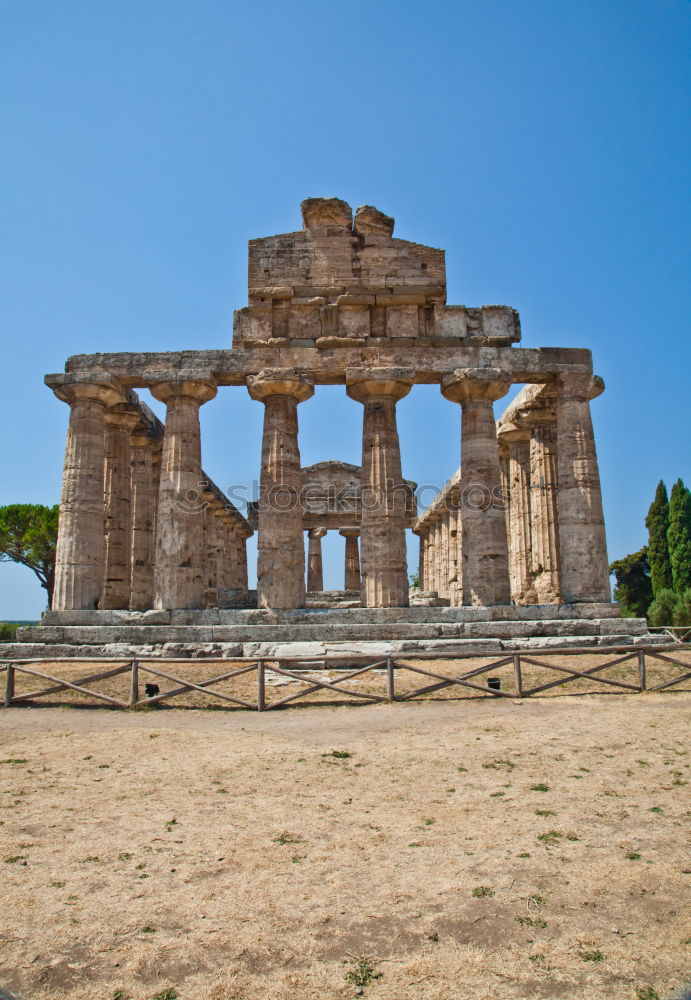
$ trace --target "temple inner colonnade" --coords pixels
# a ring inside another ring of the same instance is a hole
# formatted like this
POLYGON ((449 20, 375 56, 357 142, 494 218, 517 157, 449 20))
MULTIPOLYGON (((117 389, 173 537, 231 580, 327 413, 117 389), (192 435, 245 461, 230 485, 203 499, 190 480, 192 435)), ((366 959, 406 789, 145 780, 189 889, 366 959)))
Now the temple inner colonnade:
POLYGON ((369 206, 353 211, 338 199, 310 199, 303 204, 303 231, 249 242, 249 306, 236 313, 232 350, 147 354, 102 354, 69 358, 64 374, 46 376, 47 385, 71 407, 61 499, 54 609, 181 609, 235 606, 247 596, 246 542, 254 515, 258 532, 257 601, 259 608, 291 609, 306 606, 304 530, 311 531, 310 590, 320 579, 319 538, 329 525, 305 521, 298 413, 318 384, 340 384, 362 407, 362 453, 358 518, 351 524, 338 524, 349 544, 350 583, 359 582, 364 607, 404 607, 409 602, 405 532, 411 525, 410 486, 403 478, 395 408, 414 385, 436 383, 450 405, 459 404, 461 469, 414 526, 420 538, 420 585, 459 605, 609 602, 609 582, 598 468, 589 403, 604 387, 593 374, 589 350, 521 347, 518 314, 507 306, 446 306, 444 252, 393 238, 393 220, 369 206), (241 387, 264 407, 259 504, 248 522, 202 471, 199 409, 225 387, 241 387), (137 399, 136 388, 146 388, 167 407, 163 425, 137 399), (515 383, 528 383, 497 422, 493 407, 515 383), (358 577, 355 560, 358 531, 360 543, 358 577))

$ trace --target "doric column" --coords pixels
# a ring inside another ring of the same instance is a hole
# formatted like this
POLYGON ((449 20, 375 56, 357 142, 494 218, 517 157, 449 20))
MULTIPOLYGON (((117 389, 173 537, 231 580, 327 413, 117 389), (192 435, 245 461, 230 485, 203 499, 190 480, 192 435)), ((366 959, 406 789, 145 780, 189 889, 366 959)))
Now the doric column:
POLYGON ((418 535, 419 544, 418 561, 418 573, 419 589, 424 590, 425 588, 425 558, 426 548, 425 535, 424 531, 420 531, 413 529, 414 533, 418 535))
POLYGON ((445 397, 462 405, 461 459, 463 490, 462 524, 463 584, 464 603, 476 605, 508 604, 510 599, 506 527, 504 507, 501 498, 500 462, 492 402, 504 395, 510 386, 510 378, 504 371, 489 369, 460 369, 444 377, 441 388, 445 397))
POLYGON ((258 517, 258 573, 257 590, 259 607, 283 609, 305 607, 305 566, 302 505, 300 496, 302 485, 298 439, 298 404, 313 396, 313 384, 294 373, 272 371, 248 377, 248 390, 253 399, 259 400, 265 404, 261 462, 260 495, 258 517))
POLYGON ((129 609, 131 592, 131 553, 132 537, 131 508, 131 482, 132 476, 130 438, 132 431, 139 421, 139 412, 122 404, 105 412, 105 460, 104 483, 105 535, 105 554, 103 583, 99 609, 129 609))
POLYGON ((204 590, 202 598, 203 608, 219 608, 220 589, 223 584, 224 572, 224 546, 225 540, 222 521, 225 512, 217 496, 207 496, 208 505, 204 514, 204 545, 203 576, 204 590))
POLYGON ((460 554, 461 547, 460 543, 461 529, 460 509, 455 504, 459 503, 458 490, 454 490, 452 501, 448 514, 449 524, 449 590, 448 595, 452 606, 462 605, 462 587, 461 583, 462 565, 460 554))
POLYGON ((405 531, 406 521, 406 499, 401 468, 400 450, 396 421, 396 402, 409 393, 413 375, 406 372, 379 372, 375 369, 370 373, 348 373, 347 395, 364 404, 362 460, 361 567, 362 578, 361 599, 364 607, 403 607, 409 604, 405 531))
POLYGON ((246 592, 248 589, 248 573, 246 543, 248 538, 252 536, 252 531, 243 527, 233 526, 233 535, 235 539, 235 556, 233 566, 232 587, 246 592))
POLYGON ((105 548, 104 533, 104 415, 106 407, 123 401, 123 392, 116 383, 91 384, 66 382, 64 375, 45 379, 59 398, 69 403, 71 408, 64 463, 60 509, 59 530, 57 543, 55 580, 52 607, 57 610, 84 610, 98 608, 103 582, 105 548))
POLYGON ((154 604, 157 609, 201 608, 203 595, 202 566, 204 537, 203 524, 204 509, 199 412, 200 405, 216 396, 216 386, 210 377, 206 379, 184 379, 156 384, 151 387, 152 394, 167 405, 161 464, 157 521, 154 581, 154 604))
POLYGON ((440 584, 439 569, 440 542, 439 525, 438 520, 430 520, 428 524, 429 557, 427 567, 428 590, 438 593, 440 584))
POLYGON ((130 440, 131 466, 131 555, 130 600, 129 606, 131 610, 148 610, 153 608, 154 525, 155 515, 155 500, 153 462, 154 444, 145 426, 140 423, 133 430, 130 440))
POLYGON ((521 422, 530 428, 530 514, 531 572, 536 602, 540 604, 562 603, 559 564, 559 541, 557 483, 557 445, 556 414, 537 410, 521 411, 521 422))
POLYGON ((530 430, 507 426, 500 434, 500 441, 508 448, 508 498, 509 508, 508 531, 509 571, 512 601, 517 604, 526 604, 535 603, 536 595, 532 583, 530 485, 530 430))
POLYGON ((308 548, 307 587, 307 592, 317 592, 323 590, 323 573, 321 540, 327 533, 327 529, 322 527, 308 529, 308 537, 309 541, 308 548))
POLYGON ((450 566, 449 527, 449 519, 448 512, 442 508, 439 519, 440 535, 440 580, 439 597, 449 598, 450 566))
POLYGON ((361 580, 359 547, 358 540, 360 533, 359 529, 355 528, 345 528, 339 530, 339 534, 345 538, 345 564, 344 585, 345 591, 355 591, 360 592, 361 586, 361 580))
POLYGON ((565 602, 606 602, 611 600, 600 482, 589 402, 605 389, 602 379, 590 375, 564 374, 559 377, 557 400, 558 498, 561 586, 565 602))

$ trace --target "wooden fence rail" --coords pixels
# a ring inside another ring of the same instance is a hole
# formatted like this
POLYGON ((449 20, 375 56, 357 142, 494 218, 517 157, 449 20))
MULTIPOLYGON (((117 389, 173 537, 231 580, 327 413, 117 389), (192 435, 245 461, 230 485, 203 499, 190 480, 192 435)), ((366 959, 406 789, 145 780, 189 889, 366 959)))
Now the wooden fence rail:
POLYGON ((65 691, 86 695, 112 707, 134 710, 166 701, 195 692, 232 706, 261 712, 289 705, 316 693, 327 692, 361 703, 408 701, 454 686, 491 698, 528 698, 577 680, 586 680, 619 691, 641 693, 676 687, 691 679, 691 645, 681 643, 666 645, 619 646, 600 649, 590 647, 513 651, 497 657, 485 651, 462 653, 422 652, 376 658, 364 656, 281 659, 247 658, 218 659, 138 658, 114 658, 103 661, 86 658, 61 658, 0 660, 0 673, 5 672, 4 708, 24 704, 65 691), (36 669, 36 664, 92 664, 97 661, 112 664, 108 669, 72 680, 36 669), (218 685, 253 672, 256 676, 256 700, 219 690, 218 685), (125 700, 86 685, 129 673, 129 698, 125 700), (267 699, 267 673, 270 681, 282 677, 305 685, 303 689, 271 700, 267 699), (358 691, 342 686, 369 674, 386 675, 382 693, 358 691), (218 663, 234 668, 198 681, 180 675, 194 666, 218 663), (637 683, 600 675, 603 671, 636 660, 637 683), (556 679, 525 688, 524 667, 536 667, 560 675, 556 679), (552 662, 555 657, 606 657, 605 661, 582 670, 552 662), (49 686, 16 693, 17 674, 49 681, 49 686), (140 689, 142 677, 148 676, 174 685, 168 690, 154 690, 142 699, 140 689), (649 685, 650 671, 662 662, 683 672, 649 685), (501 689, 502 678, 489 678, 485 687, 476 679, 512 665, 510 689, 501 689), (432 681, 410 690, 401 690, 400 681, 406 671, 432 681), (458 673, 441 672, 443 663, 468 665, 479 658, 491 661, 458 673), (313 671, 325 669, 343 670, 342 676, 318 678, 313 671), (186 670, 168 665, 185 664, 186 670))

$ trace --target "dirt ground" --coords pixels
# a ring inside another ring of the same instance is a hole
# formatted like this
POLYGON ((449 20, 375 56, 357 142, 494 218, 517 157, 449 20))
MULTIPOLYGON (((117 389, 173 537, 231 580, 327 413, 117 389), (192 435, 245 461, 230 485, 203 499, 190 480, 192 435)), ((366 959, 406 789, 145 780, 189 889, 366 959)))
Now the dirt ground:
POLYGON ((23 1000, 338 1000, 361 995, 374 1000, 614 1000, 663 997, 689 978, 688 727, 691 693, 667 691, 648 695, 610 694, 507 700, 448 700, 355 706, 313 705, 266 713, 162 708, 140 713, 78 707, 16 707, 0 712, 0 993, 23 1000))

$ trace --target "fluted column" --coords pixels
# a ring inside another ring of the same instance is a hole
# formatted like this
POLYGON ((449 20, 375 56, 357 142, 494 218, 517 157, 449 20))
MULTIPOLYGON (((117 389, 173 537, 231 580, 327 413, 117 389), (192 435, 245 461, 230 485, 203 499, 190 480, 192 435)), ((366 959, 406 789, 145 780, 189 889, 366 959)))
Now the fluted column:
POLYGON ((322 527, 308 529, 308 537, 309 541, 308 548, 307 587, 307 592, 317 592, 323 590, 323 570, 321 540, 327 533, 327 529, 322 527))
POLYGON ((449 518, 448 511, 442 509, 439 521, 440 530, 441 550, 440 558, 441 576, 439 592, 440 597, 449 598, 450 574, 449 518))
POLYGON ((557 422, 559 541, 562 592, 565 602, 608 602, 611 598, 600 481, 589 401, 604 390, 603 380, 594 376, 565 374, 559 377, 557 396, 557 422))
POLYGON ((134 429, 130 438, 131 468, 131 521, 130 596, 129 609, 134 610, 147 610, 153 608, 154 525, 155 507, 153 461, 153 446, 151 438, 145 427, 139 423, 134 429))
POLYGON ((451 497, 451 505, 448 512, 449 524, 449 566, 450 570, 449 581, 449 591, 448 595, 452 606, 462 605, 462 587, 461 580, 462 570, 460 537, 462 528, 461 524, 459 504, 460 503, 459 490, 455 489, 451 497))
POLYGON ((104 415, 106 407, 122 401, 124 393, 112 384, 64 384, 59 377, 49 383, 58 396, 71 407, 64 462, 56 556, 55 580, 52 607, 57 610, 84 610, 98 608, 103 581, 105 548, 104 530, 104 415))
POLYGON ((131 556, 132 534, 131 511, 131 460, 130 437, 133 429, 139 421, 139 412, 127 408, 124 404, 105 412, 105 459, 104 482, 105 534, 105 551, 103 583, 99 609, 129 609, 131 590, 131 556))
POLYGON ((524 415, 524 421, 529 425, 531 433, 530 454, 531 570, 537 603, 561 603, 558 504, 557 477, 557 439, 556 418, 544 419, 537 411, 524 415))
POLYGON ((406 519, 406 500, 401 467, 399 440, 396 423, 396 403, 409 392, 412 378, 392 373, 373 377, 363 374, 350 378, 347 387, 348 396, 364 404, 362 457, 361 570, 362 575, 361 600, 364 607, 403 607, 409 604, 405 531, 406 519))
POLYGON ((463 591, 465 604, 484 605, 508 604, 510 599, 507 542, 504 506, 501 499, 501 479, 499 453, 492 403, 508 391, 511 379, 504 371, 489 369, 462 369, 445 376, 442 382, 442 391, 446 398, 462 404, 461 461, 463 481, 462 538, 463 564, 463 591))
POLYGON ((162 451, 157 520, 154 582, 154 604, 157 609, 201 608, 203 595, 202 564, 204 539, 203 522, 204 513, 199 412, 200 405, 216 396, 216 386, 210 378, 205 380, 189 379, 154 384, 151 388, 152 395, 167 404, 167 411, 162 451))
POLYGON ((530 442, 530 433, 529 429, 509 428, 502 430, 500 440, 508 449, 508 465, 509 509, 508 530, 509 570, 512 601, 517 604, 526 604, 535 603, 536 595, 532 580, 531 537, 530 442))
POLYGON ((344 587, 346 591, 355 591, 360 592, 361 586, 361 578, 359 548, 358 540, 360 533, 359 529, 353 528, 339 529, 339 534, 345 538, 345 560, 344 587))
POLYGON ((204 542, 203 579, 204 590, 202 597, 202 604, 204 608, 217 608, 219 604, 220 588, 222 584, 223 575, 224 535, 221 520, 225 512, 219 500, 214 496, 208 498, 208 505, 204 513, 204 542))
POLYGON ((298 404, 310 398, 314 391, 312 383, 290 372, 271 372, 248 377, 248 390, 253 399, 259 400, 265 404, 261 462, 260 495, 258 517, 258 573, 257 590, 259 607, 283 609, 305 607, 305 566, 302 505, 300 497, 302 485, 298 439, 298 404))
POLYGON ((439 582, 439 569, 438 562, 439 556, 438 533, 438 525, 436 521, 432 520, 428 520, 427 524, 428 538, 428 557, 426 565, 426 576, 427 584, 426 589, 434 592, 438 592, 439 582))

